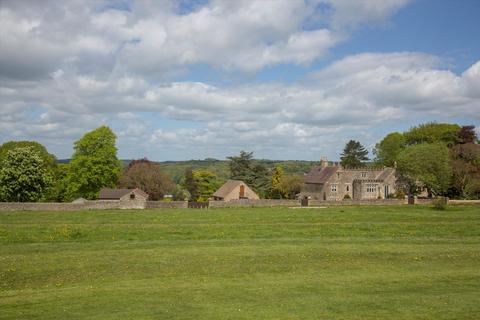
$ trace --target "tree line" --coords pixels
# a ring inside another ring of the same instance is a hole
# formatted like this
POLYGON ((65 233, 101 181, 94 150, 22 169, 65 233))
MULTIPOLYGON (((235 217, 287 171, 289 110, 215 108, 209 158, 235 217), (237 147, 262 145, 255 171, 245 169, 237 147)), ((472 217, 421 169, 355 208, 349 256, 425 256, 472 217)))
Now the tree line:
MULTIPOLYGON (((131 162, 124 168, 117 157, 116 136, 110 128, 103 126, 87 133, 74 144, 74 152, 69 163, 58 164, 55 156, 49 153, 46 148, 37 142, 29 141, 9 141, 0 146, 0 201, 54 201, 67 202, 81 197, 87 199, 97 199, 100 188, 139 188, 147 192, 152 200, 162 200, 168 193, 173 200, 183 200, 206 201, 226 181, 210 170, 202 169, 186 168, 182 178, 175 182, 162 169, 160 165, 147 159, 139 159, 131 162)), ((367 151, 358 141, 352 140, 347 143, 340 157, 343 167, 378 166, 397 167, 399 185, 401 192, 414 194, 425 188, 432 195, 444 195, 454 198, 480 198, 480 147, 474 126, 460 126, 456 124, 426 123, 412 128, 405 132, 388 133, 373 149, 374 159, 370 160, 367 151)), ((302 190, 303 176, 296 174, 285 174, 282 166, 267 167, 263 161, 254 159, 253 152, 242 151, 237 155, 228 157, 229 178, 244 181, 262 198, 291 199, 302 190)))
MULTIPOLYGON (((9 141, 0 146, 0 201, 28 202, 43 201, 51 201, 68 202, 78 198, 97 199, 101 188, 139 188, 147 192, 151 200, 162 200, 168 193, 175 200, 183 200, 206 201, 225 181, 218 178, 214 172, 201 169, 186 168, 183 178, 175 184, 169 175, 164 173, 160 165, 147 159, 132 160, 125 168, 117 157, 116 136, 110 128, 103 126, 87 133, 74 144, 74 152, 69 163, 59 163, 54 155, 50 154, 44 146, 34 141, 9 141)), ((243 180, 262 197, 279 198, 293 198, 300 190, 303 179, 298 175, 284 175, 281 166, 270 170, 260 161, 253 159, 253 153, 243 151, 237 156, 229 157, 230 179, 243 180)))

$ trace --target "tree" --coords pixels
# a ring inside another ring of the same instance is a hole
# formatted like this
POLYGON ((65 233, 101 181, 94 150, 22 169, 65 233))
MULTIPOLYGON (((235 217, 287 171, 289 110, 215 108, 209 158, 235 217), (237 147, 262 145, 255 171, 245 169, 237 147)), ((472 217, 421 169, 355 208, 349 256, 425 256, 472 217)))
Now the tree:
POLYGON ((459 132, 461 128, 458 124, 436 123, 425 123, 427 124, 422 124, 416 127, 413 127, 408 131, 404 133, 406 145, 410 145, 426 143, 438 143, 440 142, 445 144, 448 146, 452 146, 459 143, 459 132))
POLYGON ((206 170, 193 170, 193 175, 195 187, 195 193, 191 194, 192 200, 197 201, 208 201, 208 200, 218 188, 219 186, 214 173, 206 170))
POLYGON ((174 189, 174 185, 170 178, 162 172, 160 166, 146 159, 133 160, 124 171, 121 176, 118 185, 122 188, 138 188, 149 194, 149 200, 159 200, 163 199, 164 195, 173 191, 174 189))
POLYGON ((450 151, 452 162, 453 175, 452 192, 452 196, 458 196, 462 198, 480 198, 480 145, 473 143, 464 143, 452 147, 450 151))
POLYGON ((192 199, 198 195, 197 190, 197 185, 196 185, 194 177, 192 168, 190 167, 185 170, 183 183, 183 187, 187 190, 190 195, 190 199, 192 199))
POLYGON ((463 144, 470 143, 475 143, 478 139, 477 135, 475 131, 475 126, 471 125, 467 125, 469 126, 463 126, 460 130, 458 134, 459 142, 463 144))
POLYGON ((346 145, 340 158, 341 160, 341 165, 344 167, 359 167, 364 165, 362 161, 368 160, 368 152, 359 142, 354 140, 350 140, 346 145))
POLYGON ((229 159, 230 179, 241 180, 250 185, 252 185, 253 181, 253 177, 252 173, 253 169, 253 152, 249 152, 241 151, 239 156, 235 156, 227 157, 229 159))
POLYGON ((420 183, 426 187, 430 194, 439 195, 445 194, 449 188, 452 175, 452 170, 449 155, 449 151, 445 144, 441 143, 432 144, 425 143, 406 147, 398 156, 398 171, 403 179, 406 181, 411 191, 420 183))
POLYGON ((281 166, 277 166, 274 170, 273 174, 272 174, 270 190, 270 197, 274 199, 281 199, 286 197, 281 188, 281 184, 283 177, 283 169, 281 166))
POLYGON ((55 169, 57 164, 56 165, 57 160, 55 156, 49 153, 45 147, 41 144, 35 141, 10 141, 5 143, 0 146, 0 162, 7 155, 8 151, 13 150, 17 148, 22 148, 29 147, 39 155, 42 159, 45 165, 49 169, 55 169))
POLYGON ((249 152, 241 151, 239 156, 234 156, 228 157, 229 161, 230 175, 230 179, 241 180, 251 187, 260 197, 264 197, 270 190, 270 184, 269 171, 265 165, 261 162, 253 159, 253 152, 249 152))
POLYGON ((79 140, 74 143, 74 150, 67 178, 68 182, 67 190, 69 198, 83 197, 89 199, 96 199, 101 188, 108 187, 115 187, 118 181, 121 170, 121 164, 117 157, 117 149, 115 145, 116 136, 109 127, 103 126, 87 133, 79 140))
POLYGON ((18 201, 23 202, 32 201, 36 201, 42 198, 52 183, 52 178, 49 172, 47 165, 44 161, 39 153, 31 147, 19 147, 12 150, 8 150, 6 154, 0 162, 0 199, 3 201, 18 201))
POLYGON ((300 193, 303 185, 303 177, 298 175, 286 175, 284 176, 283 176, 280 182, 279 189, 280 189, 283 196, 288 199, 295 199, 297 194, 300 193))
POLYGON ((393 132, 384 137, 381 142, 377 143, 373 151, 376 157, 375 160, 377 164, 390 167, 394 166, 396 161, 399 154, 405 147, 405 138, 403 134, 397 132, 393 132))

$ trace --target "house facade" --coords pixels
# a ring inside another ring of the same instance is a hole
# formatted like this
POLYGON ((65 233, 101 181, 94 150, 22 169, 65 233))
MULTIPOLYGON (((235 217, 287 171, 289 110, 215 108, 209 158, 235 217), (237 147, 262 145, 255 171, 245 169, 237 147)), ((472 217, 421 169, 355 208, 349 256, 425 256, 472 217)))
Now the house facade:
POLYGON ((219 200, 226 201, 244 199, 249 199, 258 200, 259 196, 242 181, 238 180, 228 180, 225 184, 220 187, 213 195, 213 200, 219 200))
POLYGON ((299 196, 302 198, 331 201, 339 201, 345 199, 363 200, 374 199, 384 199, 396 192, 396 170, 393 168, 372 168, 368 167, 360 168, 345 168, 339 165, 330 166, 326 158, 322 158, 320 165, 315 167, 305 176, 303 189, 299 196))

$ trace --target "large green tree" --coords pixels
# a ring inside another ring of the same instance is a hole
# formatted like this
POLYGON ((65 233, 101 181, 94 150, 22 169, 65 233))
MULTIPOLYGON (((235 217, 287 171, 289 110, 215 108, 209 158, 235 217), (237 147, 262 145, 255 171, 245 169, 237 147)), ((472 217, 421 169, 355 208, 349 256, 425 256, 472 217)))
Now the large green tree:
POLYGON ((410 145, 426 143, 444 143, 448 146, 452 146, 460 142, 459 133, 461 129, 460 125, 455 124, 441 123, 426 123, 412 128, 404 133, 405 141, 407 145, 410 145))
POLYGON ((394 132, 387 135, 381 142, 377 143, 373 151, 375 158, 375 162, 379 165, 393 167, 396 161, 399 154, 405 147, 405 138, 403 134, 398 132, 394 132))
POLYGON ((117 157, 117 149, 115 145, 116 137, 112 130, 106 126, 102 126, 86 134, 74 144, 74 152, 68 172, 67 180, 68 184, 67 188, 68 196, 71 200, 77 197, 83 197, 89 199, 96 199, 101 188, 108 187, 115 187, 118 181, 121 170, 121 164, 117 157))
POLYGON ((449 151, 445 144, 441 143, 432 144, 424 143, 406 147, 398 156, 398 171, 412 192, 419 185, 425 186, 431 195, 443 195, 448 191, 452 176, 452 169, 449 156, 449 151))
POLYGON ((41 155, 38 151, 31 147, 19 147, 7 151, 0 163, 0 199, 3 201, 17 201, 24 202, 37 201, 45 195, 52 182, 52 178, 49 172, 47 163, 43 160, 41 155))
POLYGON ((131 162, 121 175, 118 185, 123 188, 138 188, 149 194, 149 200, 159 200, 163 199, 164 195, 174 191, 174 184, 170 178, 170 177, 163 173, 159 165, 152 162, 146 159, 139 159, 131 162))
POLYGON ((7 155, 8 151, 13 150, 17 148, 23 148, 28 147, 41 157, 46 167, 50 169, 55 169, 57 160, 55 156, 49 153, 45 147, 41 144, 35 141, 8 141, 0 146, 0 162, 7 155))
POLYGON ((364 166, 363 161, 368 161, 368 152, 359 142, 354 140, 349 140, 351 141, 347 142, 343 151, 340 158, 341 160, 341 165, 344 167, 357 167, 364 166))

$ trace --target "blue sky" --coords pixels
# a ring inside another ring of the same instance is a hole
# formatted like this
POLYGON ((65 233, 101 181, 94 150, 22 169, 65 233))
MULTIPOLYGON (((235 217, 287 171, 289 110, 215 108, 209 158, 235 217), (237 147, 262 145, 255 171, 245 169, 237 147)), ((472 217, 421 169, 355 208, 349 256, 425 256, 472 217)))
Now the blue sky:
POLYGON ((412 126, 431 121, 480 125, 480 42, 477 34, 480 29, 480 1, 470 0, 372 0, 200 1, 149 1, 126 1, 70 2, 2 1, 0 8, 0 143, 11 140, 35 140, 42 143, 59 158, 70 158, 73 143, 86 132, 102 125, 109 125, 118 136, 119 158, 147 157, 153 160, 185 160, 212 157, 221 159, 244 150, 253 151, 257 158, 318 160, 322 155, 336 161, 348 139, 360 140, 369 150, 389 132, 406 130, 412 126))

